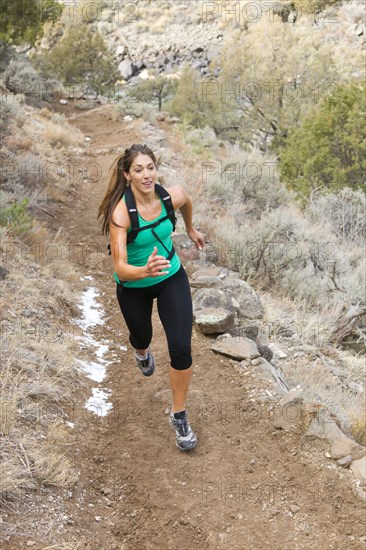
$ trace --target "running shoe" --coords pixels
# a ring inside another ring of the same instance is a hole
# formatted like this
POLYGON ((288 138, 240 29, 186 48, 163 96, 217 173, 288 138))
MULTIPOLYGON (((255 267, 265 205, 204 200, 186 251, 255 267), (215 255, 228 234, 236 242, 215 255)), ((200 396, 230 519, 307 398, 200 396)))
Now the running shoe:
POLYGON ((139 368, 144 376, 150 376, 154 373, 155 367, 155 363, 153 354, 150 351, 150 347, 148 350, 148 355, 147 359, 143 360, 138 359, 136 352, 135 357, 138 368, 139 368))
POLYGON ((186 410, 175 414, 178 414, 178 418, 175 417, 173 412, 170 410, 169 419, 169 423, 171 427, 175 430, 176 436, 176 444, 179 449, 183 451, 191 450, 195 447, 197 442, 197 438, 189 424, 186 410))

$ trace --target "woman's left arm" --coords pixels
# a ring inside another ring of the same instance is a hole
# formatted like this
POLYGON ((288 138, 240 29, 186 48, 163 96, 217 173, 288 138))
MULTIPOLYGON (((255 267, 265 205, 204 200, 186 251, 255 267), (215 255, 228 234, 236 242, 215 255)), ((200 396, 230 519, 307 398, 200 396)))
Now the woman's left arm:
POLYGON ((178 209, 181 213, 184 220, 187 234, 190 238, 195 244, 197 248, 201 250, 205 245, 204 236, 199 231, 195 229, 193 225, 192 214, 193 210, 192 206, 192 202, 190 198, 183 187, 179 185, 170 187, 168 190, 171 196, 174 209, 178 209))

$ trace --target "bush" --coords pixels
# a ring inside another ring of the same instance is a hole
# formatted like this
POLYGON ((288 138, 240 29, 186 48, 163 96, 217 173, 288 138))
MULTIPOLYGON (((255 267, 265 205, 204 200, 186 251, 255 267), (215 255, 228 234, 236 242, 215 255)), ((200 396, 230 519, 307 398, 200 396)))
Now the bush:
POLYGON ((3 132, 7 126, 12 115, 14 115, 14 109, 10 104, 5 101, 1 100, 3 101, 0 101, 0 124, 2 131, 3 132))
POLYGON ((113 58, 100 34, 91 30, 86 24, 72 25, 59 43, 53 48, 46 58, 45 62, 48 72, 65 83, 70 84, 81 84, 91 87, 100 94, 104 93, 118 80, 119 76, 117 69, 114 65, 113 58))
POLYGON ((16 235, 19 235, 31 229, 33 225, 32 218, 28 215, 27 210, 27 206, 29 202, 28 198, 24 198, 21 202, 15 202, 10 207, 0 208, 0 225, 8 228, 10 232, 16 235))
POLYGON ((23 42, 33 44, 37 38, 43 34, 43 24, 47 21, 55 22, 60 16, 64 7, 54 0, 10 0, 12 1, 1 2, 0 17, 0 41, 8 42, 12 44, 17 44, 23 42))
POLYGON ((182 119, 184 118, 187 124, 200 128, 205 126, 209 126, 214 129, 217 134, 216 128, 228 125, 223 120, 228 118, 228 114, 223 112, 220 96, 218 94, 210 95, 206 95, 206 89, 209 83, 201 79, 198 72, 193 68, 188 65, 185 65, 178 81, 174 96, 171 101, 167 102, 166 108, 170 113, 182 119))
POLYGON ((312 189, 318 188, 330 191, 348 186, 355 190, 358 188, 365 191, 366 147, 366 120, 364 116, 365 80, 341 86, 331 95, 323 100, 318 108, 314 109, 312 113, 304 119, 300 127, 289 132, 284 149, 280 154, 280 170, 283 180, 297 191, 300 196, 308 197, 312 189))
POLYGON ((337 192, 332 193, 312 199, 307 211, 310 218, 315 221, 320 221, 329 225, 336 236, 360 245, 365 245, 366 241, 366 194, 359 190, 355 191, 348 187, 346 187, 337 192))
POLYGON ((49 98, 49 96, 55 92, 60 92, 60 88, 59 83, 52 80, 47 80, 41 77, 27 60, 23 59, 12 59, 4 73, 3 77, 6 88, 15 94, 23 94, 26 101, 27 100, 40 101, 40 100, 49 98))

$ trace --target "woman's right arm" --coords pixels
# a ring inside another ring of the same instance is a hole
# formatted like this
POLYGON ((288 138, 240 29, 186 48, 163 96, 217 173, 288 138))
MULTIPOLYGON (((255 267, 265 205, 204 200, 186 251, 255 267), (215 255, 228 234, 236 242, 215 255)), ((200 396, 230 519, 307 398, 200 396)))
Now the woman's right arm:
POLYGON ((143 279, 147 277, 158 277, 169 272, 160 270, 170 267, 170 263, 163 256, 157 256, 157 248, 155 247, 148 259, 146 266, 133 266, 128 264, 127 249, 127 230, 130 224, 130 221, 127 209, 122 200, 114 210, 112 218, 120 227, 116 227, 111 223, 109 224, 110 238, 110 246, 114 266, 114 270, 120 281, 133 281, 143 279))

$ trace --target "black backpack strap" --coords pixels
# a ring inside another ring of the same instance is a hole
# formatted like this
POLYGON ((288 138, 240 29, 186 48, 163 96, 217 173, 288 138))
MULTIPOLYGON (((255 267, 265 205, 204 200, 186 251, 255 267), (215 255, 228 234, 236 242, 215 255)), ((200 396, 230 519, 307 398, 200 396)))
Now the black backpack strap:
POLYGON ((155 184, 155 188, 159 196, 163 202, 164 203, 167 214, 173 226, 173 233, 175 230, 176 222, 177 220, 175 214, 174 208, 172 202, 171 197, 169 193, 165 188, 158 184, 155 184))
MULTIPOLYGON (((155 184, 155 188, 160 198, 163 202, 167 213, 165 217, 161 218, 157 223, 140 228, 136 204, 134 196, 130 187, 125 187, 125 198, 126 206, 128 210, 131 224, 131 230, 127 234, 127 244, 128 244, 134 241, 139 231, 147 229, 151 229, 154 236, 166 250, 168 253, 167 259, 169 260, 174 256, 175 252, 174 245, 170 251, 166 248, 154 229, 155 226, 160 224, 166 218, 170 219, 173 227, 172 231, 174 232, 177 220, 172 202, 171 197, 167 190, 159 184, 155 184)), ((110 243, 108 246, 109 255, 111 255, 110 243)))
POLYGON ((131 231, 127 233, 127 243, 134 241, 139 231, 139 222, 135 199, 132 190, 128 185, 125 189, 125 200, 129 215, 131 224, 131 231))

